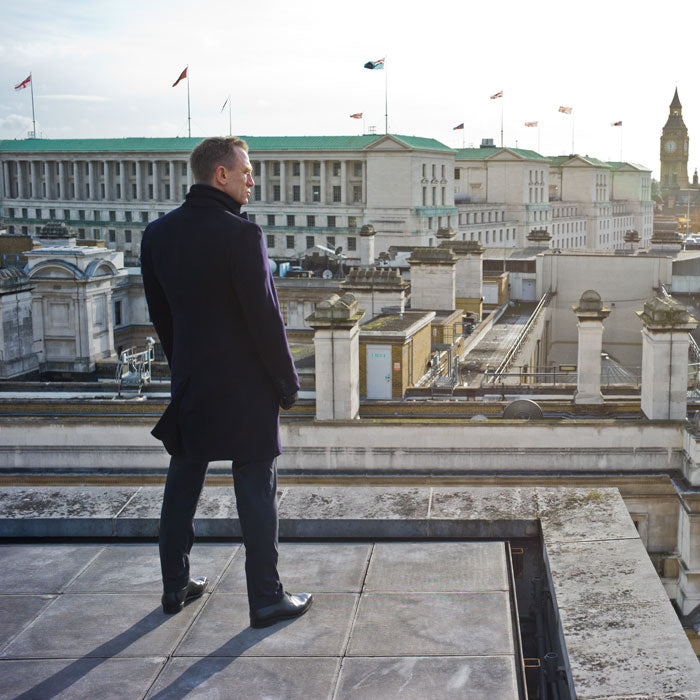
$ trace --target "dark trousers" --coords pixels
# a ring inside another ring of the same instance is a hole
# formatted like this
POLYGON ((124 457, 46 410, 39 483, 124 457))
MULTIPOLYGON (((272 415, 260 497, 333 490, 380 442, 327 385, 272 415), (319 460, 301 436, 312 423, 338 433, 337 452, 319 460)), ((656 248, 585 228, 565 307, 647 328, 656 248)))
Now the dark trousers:
MULTIPOLYGON (((278 547, 277 474, 274 460, 235 462, 232 466, 237 507, 246 555, 245 568, 250 608, 255 609, 276 603, 284 596, 277 570, 278 547)), ((159 545, 164 590, 169 592, 183 589, 188 584, 190 577, 189 555, 194 539, 194 517, 205 479, 208 463, 189 460, 183 457, 172 457, 166 481, 160 522, 159 545)))

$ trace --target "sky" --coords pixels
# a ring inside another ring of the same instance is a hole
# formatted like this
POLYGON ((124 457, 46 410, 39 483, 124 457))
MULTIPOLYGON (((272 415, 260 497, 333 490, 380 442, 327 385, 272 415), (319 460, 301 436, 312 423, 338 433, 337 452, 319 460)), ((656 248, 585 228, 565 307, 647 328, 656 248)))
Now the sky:
POLYGON ((31 91, 12 89, 32 71, 38 135, 47 138, 187 136, 187 85, 171 86, 185 66, 189 65, 192 136, 228 134, 228 109, 220 110, 230 93, 233 133, 239 135, 355 135, 372 126, 383 133, 386 80, 390 133, 433 137, 454 148, 479 144, 489 137, 499 146, 502 116, 505 145, 538 150, 545 155, 561 155, 573 151, 606 160, 625 160, 642 164, 659 176, 659 137, 677 86, 690 136, 689 177, 700 164, 700 91, 697 86, 697 59, 693 42, 680 40, 681 19, 697 15, 694 2, 669 0, 662 5, 644 0, 566 2, 501 0, 500 4, 445 0, 392 2, 356 0, 352 2, 265 0, 259 2, 158 0, 25 0, 21 3, 0 0, 3 28, 0 38, 0 139, 25 138, 31 127, 31 91), (386 56, 386 71, 367 71, 362 64, 386 56), (560 114, 559 106, 572 107, 572 116, 560 114), (524 121, 538 121, 539 128, 524 127, 524 121), (363 112, 364 120, 350 119, 349 114, 363 112), (488 99, 503 90, 503 99, 488 99))

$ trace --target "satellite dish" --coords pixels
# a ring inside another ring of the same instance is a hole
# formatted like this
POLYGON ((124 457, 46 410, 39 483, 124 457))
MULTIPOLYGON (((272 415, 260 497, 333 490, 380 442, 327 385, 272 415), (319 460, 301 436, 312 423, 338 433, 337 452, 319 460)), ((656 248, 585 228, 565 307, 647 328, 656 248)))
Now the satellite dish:
POLYGON ((502 418, 509 419, 532 420, 543 419, 543 414, 541 409, 537 403, 528 399, 519 399, 513 401, 507 405, 502 414, 502 418))
POLYGON ((333 274, 331 270, 327 269, 323 271, 322 275, 323 279, 331 279, 333 278, 333 274))
POLYGON ((268 259, 270 269, 273 274, 276 272, 277 268, 277 264, 274 260, 270 259, 268 259))
POLYGON ((335 255, 339 255, 342 253, 343 249, 343 247, 342 246, 338 246, 335 250, 335 255))

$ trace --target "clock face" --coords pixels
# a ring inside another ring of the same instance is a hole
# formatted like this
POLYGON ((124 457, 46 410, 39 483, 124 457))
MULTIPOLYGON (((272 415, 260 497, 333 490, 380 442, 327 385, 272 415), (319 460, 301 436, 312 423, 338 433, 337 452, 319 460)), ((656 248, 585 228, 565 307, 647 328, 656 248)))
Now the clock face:
POLYGON ((665 145, 665 149, 667 153, 673 153, 675 152, 677 147, 675 141, 671 140, 668 140, 665 145))

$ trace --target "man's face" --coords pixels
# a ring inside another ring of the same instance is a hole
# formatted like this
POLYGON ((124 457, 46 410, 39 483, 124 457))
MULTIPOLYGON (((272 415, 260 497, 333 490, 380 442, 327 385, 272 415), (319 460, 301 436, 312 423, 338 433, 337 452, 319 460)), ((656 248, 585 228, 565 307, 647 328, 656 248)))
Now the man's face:
POLYGON ((240 148, 235 148, 236 156, 231 169, 225 168, 225 181, 220 188, 241 205, 247 205, 251 192, 255 184, 252 175, 252 169, 248 154, 246 151, 240 148))

